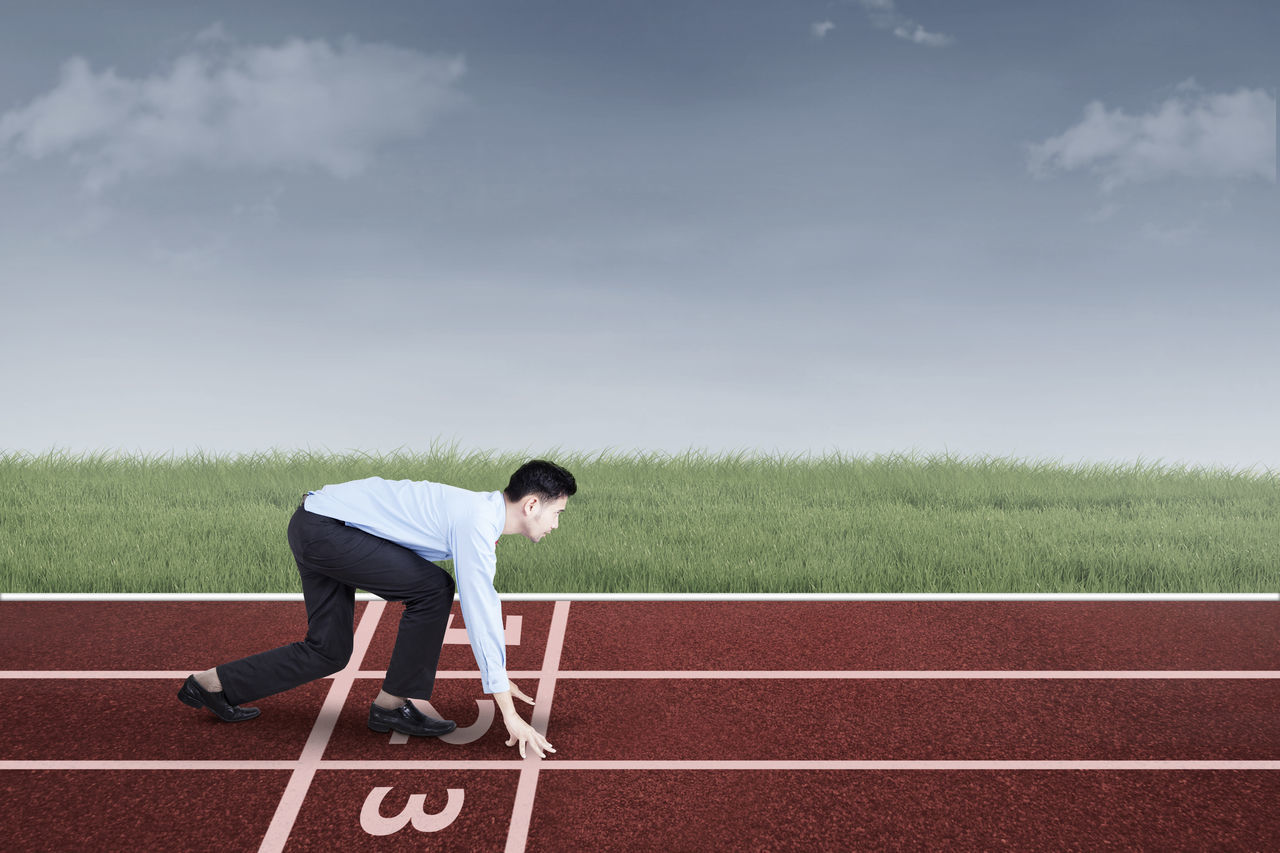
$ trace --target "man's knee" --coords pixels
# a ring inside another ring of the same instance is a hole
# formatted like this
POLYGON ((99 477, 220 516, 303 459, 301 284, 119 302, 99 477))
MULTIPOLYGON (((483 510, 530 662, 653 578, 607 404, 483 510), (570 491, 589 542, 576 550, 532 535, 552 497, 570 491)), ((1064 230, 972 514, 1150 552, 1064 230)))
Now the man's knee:
POLYGON ((447 609, 451 606, 456 587, 453 577, 441 569, 437 582, 419 589, 404 599, 406 610, 421 611, 434 611, 442 609, 447 609))
POLYGON ((324 675, 329 675, 344 669, 353 654, 353 637, 343 637, 341 638, 330 638, 320 642, 314 641, 310 638, 306 641, 306 645, 319 667, 325 670, 324 675))

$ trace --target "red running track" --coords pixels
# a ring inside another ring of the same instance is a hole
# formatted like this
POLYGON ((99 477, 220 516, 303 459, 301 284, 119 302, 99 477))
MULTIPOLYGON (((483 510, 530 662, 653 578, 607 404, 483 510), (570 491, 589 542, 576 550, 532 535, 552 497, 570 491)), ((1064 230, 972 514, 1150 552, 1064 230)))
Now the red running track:
POLYGON ((187 673, 302 637, 306 618, 299 602, 4 602, 0 603, 0 817, 9 850, 584 850, 834 850, 890 848, 1280 850, 1280 611, 1278 602, 506 602, 509 675, 537 704, 520 708, 558 749, 546 759, 519 759, 480 684, 456 604, 431 707, 460 726, 444 740, 370 733, 364 722, 391 650, 400 606, 379 601, 358 605, 356 654, 344 672, 256 703, 262 716, 233 726, 177 703, 175 692, 187 673))

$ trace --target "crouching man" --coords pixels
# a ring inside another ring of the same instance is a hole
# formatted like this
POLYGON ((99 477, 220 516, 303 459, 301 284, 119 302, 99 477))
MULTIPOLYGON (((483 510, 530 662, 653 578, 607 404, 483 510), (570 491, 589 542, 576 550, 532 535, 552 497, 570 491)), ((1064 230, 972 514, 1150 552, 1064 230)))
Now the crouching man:
POLYGON ((455 588, 455 580, 432 560, 453 559, 463 618, 486 693, 492 693, 510 736, 506 746, 518 745, 522 758, 528 746, 542 758, 552 745, 516 712, 512 696, 532 705, 533 700, 508 681, 501 603, 494 586, 497 538, 519 533, 536 543, 555 528, 577 485, 569 471, 546 460, 531 460, 515 471, 504 491, 476 492, 430 481, 389 481, 375 477, 329 486, 307 493, 288 525, 288 540, 298 567, 308 619, 307 635, 302 641, 219 665, 187 678, 177 697, 189 706, 206 708, 229 723, 253 719, 260 710, 240 705, 330 675, 346 666, 353 649, 354 592, 358 588, 405 605, 383 687, 370 708, 368 724, 373 731, 435 737, 453 731, 457 723, 425 716, 409 699, 430 700, 455 588))

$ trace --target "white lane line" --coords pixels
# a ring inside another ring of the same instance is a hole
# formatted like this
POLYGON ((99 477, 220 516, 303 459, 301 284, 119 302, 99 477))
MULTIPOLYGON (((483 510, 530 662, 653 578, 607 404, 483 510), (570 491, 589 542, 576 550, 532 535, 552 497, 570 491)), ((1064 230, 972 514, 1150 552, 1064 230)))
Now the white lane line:
POLYGON ((533 712, 531 716, 531 725, 545 737, 548 731, 550 712, 567 625, 567 621, 570 605, 569 601, 561 601, 556 603, 551 622, 544 660, 533 712))
POLYGON ((796 671, 656 671, 631 670, 627 671, 563 671, 557 674, 560 679, 843 679, 873 680, 878 679, 1046 679, 1050 680, 1107 679, 1139 680, 1144 679, 1279 679, 1280 671, 1233 671, 1221 670, 1175 671, 1171 670, 1120 671, 1060 670, 1028 671, 974 670, 931 671, 897 670, 829 671, 804 670, 796 671))
POLYGON ((354 636, 352 654, 347 666, 336 675, 317 719, 259 849, 259 853, 276 853, 283 850, 342 709, 384 609, 385 601, 368 602, 354 636))
MULTIPOLYGON (((531 722, 532 727, 545 737, 547 735, 551 705, 566 629, 570 602, 557 600, 553 613, 531 722)), ((522 853, 525 848, 532 815, 539 769, 542 761, 533 750, 527 749, 526 758, 521 761, 521 770, 505 849, 506 853, 522 853)))
POLYGON ((116 679, 127 680, 144 679, 185 680, 188 675, 203 671, 197 667, 185 670, 171 671, 98 670, 92 671, 0 671, 0 679, 46 679, 50 680, 93 679, 116 679))
MULTIPOLYGON (((1173 679, 1178 680, 1216 679, 1245 680, 1280 680, 1280 670, 952 670, 948 671, 916 670, 863 670, 859 671, 803 670, 776 671, 704 670, 661 671, 639 670, 611 671, 581 671, 565 670, 555 672, 552 681, 567 679, 856 679, 1040 679, 1055 680, 1096 679, 1149 680, 1173 679)), ((0 671, 0 679, 67 679, 183 679, 195 669, 174 671, 0 671)), ((435 678, 480 679, 480 671, 439 671, 435 678)), ((383 679, 386 672, 362 670, 348 674, 345 670, 328 678, 336 678, 344 673, 352 678, 383 679)), ((508 677, 513 680, 545 677, 546 673, 541 671, 508 671, 508 677)))
MULTIPOLYGON (((609 770, 627 771, 644 770, 698 771, 703 770, 778 770, 799 771, 822 770, 1122 770, 1149 771, 1184 770, 1257 770, 1280 771, 1280 760, 877 760, 582 760, 549 758, 539 763, 538 771, 609 770)), ((215 760, 203 761, 161 760, 0 760, 0 770, 102 771, 109 770, 297 770, 297 761, 248 760, 215 760)), ((362 771, 375 770, 467 770, 524 771, 527 760, 453 760, 322 760, 316 763, 317 769, 362 771)))
POLYGON ((0 770, 51 770, 62 771, 95 770, 295 770, 299 763, 294 760, 160 760, 0 760, 0 770))
MULTIPOLYGON (((502 602, 576 601, 591 602, 680 602, 727 601, 880 602, 953 601, 1074 602, 1221 602, 1280 601, 1280 592, 1258 593, 737 593, 499 593, 502 602)), ((0 593, 0 602, 179 602, 188 601, 233 602, 303 601, 302 593, 0 593)), ((356 593, 356 601, 380 600, 371 593, 356 593)), ((456 593, 453 600, 461 600, 456 593)))
POLYGON ((607 761, 569 760, 553 762, 556 769, 575 770, 906 770, 1241 770, 1280 770, 1280 761, 1266 760, 950 760, 714 760, 699 761, 671 760, 607 761))
MULTIPOLYGON (((1164 770, 1280 770, 1280 760, 891 760, 582 760, 549 758, 540 763, 539 771, 610 770, 625 771, 648 770, 703 771, 744 770, 775 770, 798 771, 823 770, 1125 770, 1159 771, 1164 770)), ((364 761, 335 760, 322 762, 323 768, 339 770, 509 770, 524 763, 495 760, 452 760, 364 761)))
MULTIPOLYGON (((436 680, 449 678, 454 679, 464 679, 480 681, 483 674, 477 670, 453 670, 451 671, 437 671, 435 676, 436 680)), ((507 675, 510 680, 533 679, 541 678, 542 670, 509 671, 507 675)), ((362 670, 356 674, 358 678, 369 678, 384 679, 387 672, 383 671, 362 670)))

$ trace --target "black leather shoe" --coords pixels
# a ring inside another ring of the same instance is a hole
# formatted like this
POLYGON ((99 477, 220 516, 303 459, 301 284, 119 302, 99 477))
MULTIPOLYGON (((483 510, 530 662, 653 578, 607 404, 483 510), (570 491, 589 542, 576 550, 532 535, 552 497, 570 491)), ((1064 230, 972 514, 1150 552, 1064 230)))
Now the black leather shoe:
POLYGON ((259 709, 251 707, 242 707, 229 704, 223 691, 211 692, 203 689, 193 675, 188 677, 177 695, 182 702, 196 708, 206 707, 223 721, 232 722, 244 721, 257 717, 260 713, 259 709))
POLYGON ((399 708, 388 710, 372 704, 367 727, 376 732, 386 732, 393 730, 410 735, 434 737, 452 732, 456 727, 456 722, 449 720, 440 720, 428 717, 421 712, 408 699, 399 708))

